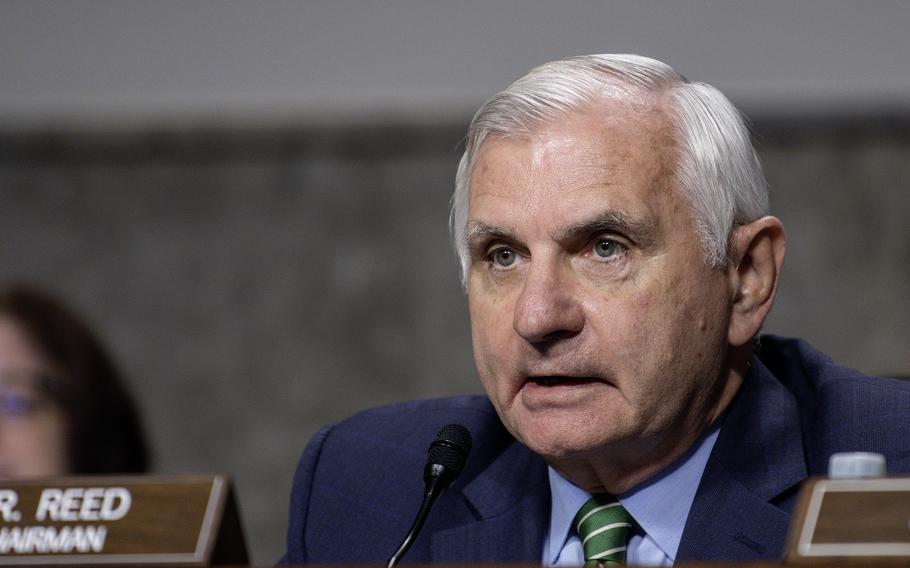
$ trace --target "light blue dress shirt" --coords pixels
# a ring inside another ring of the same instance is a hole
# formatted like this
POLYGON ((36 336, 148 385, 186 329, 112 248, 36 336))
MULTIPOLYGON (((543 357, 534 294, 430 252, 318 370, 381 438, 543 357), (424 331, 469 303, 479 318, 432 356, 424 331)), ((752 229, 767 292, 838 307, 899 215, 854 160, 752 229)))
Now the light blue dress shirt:
MULTIPOLYGON (((640 527, 630 538, 627 550, 627 563, 636 565, 669 566, 674 563, 687 517, 709 456, 719 433, 719 420, 688 452, 656 476, 617 498, 640 527)), ((571 524, 578 511, 591 495, 568 481, 553 469, 549 467, 549 477, 552 504, 549 531, 544 544, 542 563, 546 566, 579 566, 584 564, 583 547, 571 524)))

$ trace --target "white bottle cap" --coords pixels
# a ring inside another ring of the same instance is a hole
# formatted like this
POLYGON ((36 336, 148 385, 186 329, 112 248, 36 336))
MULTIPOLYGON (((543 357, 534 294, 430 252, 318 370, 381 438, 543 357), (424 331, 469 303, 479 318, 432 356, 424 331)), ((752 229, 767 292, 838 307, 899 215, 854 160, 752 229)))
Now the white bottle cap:
POLYGON ((885 458, 882 454, 867 452, 845 452, 831 455, 829 462, 829 469, 828 474, 830 478, 865 478, 884 477, 886 472, 886 465, 885 458))

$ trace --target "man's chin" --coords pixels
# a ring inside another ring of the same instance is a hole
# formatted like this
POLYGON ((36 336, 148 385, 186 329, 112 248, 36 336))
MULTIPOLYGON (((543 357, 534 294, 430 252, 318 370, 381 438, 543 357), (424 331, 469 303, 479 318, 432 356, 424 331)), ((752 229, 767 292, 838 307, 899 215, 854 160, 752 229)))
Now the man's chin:
POLYGON ((541 456, 548 464, 553 465, 563 463, 578 462, 597 455, 604 451, 603 445, 597 444, 591 444, 590 441, 575 441, 544 439, 535 439, 526 444, 531 450, 541 456))
POLYGON ((571 460, 572 461, 600 454, 611 445, 623 437, 621 432, 617 431, 616 424, 588 420, 583 416, 579 417, 562 415, 548 416, 524 417, 509 427, 515 437, 530 449, 542 457, 549 463, 571 460))

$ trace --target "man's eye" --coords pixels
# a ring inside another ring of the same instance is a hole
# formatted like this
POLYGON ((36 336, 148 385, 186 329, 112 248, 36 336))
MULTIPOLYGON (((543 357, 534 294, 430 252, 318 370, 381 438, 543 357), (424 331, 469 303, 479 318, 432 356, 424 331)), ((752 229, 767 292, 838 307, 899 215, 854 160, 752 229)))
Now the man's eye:
POLYGON ((493 264, 501 268, 507 268, 513 265, 516 260, 516 252, 510 248, 500 247, 490 252, 489 257, 493 264))
POLYGON ((593 252, 598 258, 609 259, 623 252, 623 245, 616 241, 608 238, 601 238, 596 240, 593 247, 593 252))

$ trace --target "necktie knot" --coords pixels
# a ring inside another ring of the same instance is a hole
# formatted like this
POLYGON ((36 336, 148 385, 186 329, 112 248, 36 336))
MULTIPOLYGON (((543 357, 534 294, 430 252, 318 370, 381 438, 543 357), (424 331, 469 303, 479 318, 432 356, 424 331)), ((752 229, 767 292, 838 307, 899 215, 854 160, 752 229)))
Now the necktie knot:
POLYGON ((633 520, 629 514, 613 496, 604 494, 594 496, 584 504, 575 517, 573 524, 583 546, 586 566, 612 566, 624 564, 626 556, 626 543, 633 520))

